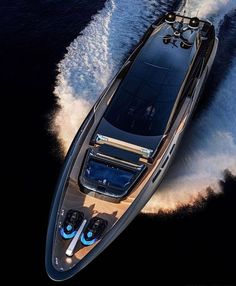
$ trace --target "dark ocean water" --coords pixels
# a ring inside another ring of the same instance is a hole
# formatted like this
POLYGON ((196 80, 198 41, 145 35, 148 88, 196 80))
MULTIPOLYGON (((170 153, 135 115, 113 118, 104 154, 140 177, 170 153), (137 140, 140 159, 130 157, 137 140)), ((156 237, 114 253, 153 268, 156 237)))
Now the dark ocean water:
MULTIPOLYGON (((57 107, 57 100, 53 94, 57 72, 57 65, 66 52, 66 48, 71 42, 89 22, 92 16, 104 6, 104 1, 61 0, 35 1, 11 1, 1 0, 0 5, 0 86, 2 99, 8 99, 7 111, 8 117, 4 121, 9 133, 14 135, 13 153, 16 168, 6 177, 9 183, 9 192, 16 205, 14 217, 17 233, 12 251, 11 263, 21 271, 19 275, 13 275, 8 279, 15 279, 19 282, 32 283, 39 281, 46 286, 55 284, 46 275, 44 265, 45 242, 48 218, 55 185, 62 164, 58 141, 48 131, 50 115, 57 107), (17 188, 12 187, 10 182, 17 182, 17 188)), ((224 193, 218 197, 213 195, 197 209, 185 208, 172 215, 146 216, 140 215, 113 244, 81 273, 64 284, 79 285, 96 283, 103 285, 111 285, 112 281, 105 275, 110 272, 116 283, 137 283, 141 277, 146 279, 146 284, 167 285, 235 285, 235 246, 236 237, 234 232, 235 226, 236 180, 226 172, 226 182, 222 183, 224 193)), ((219 50, 218 65, 226 73, 235 47, 235 38, 232 42, 233 33, 224 32, 231 29, 232 19, 226 18, 220 35, 226 45, 219 50)), ((216 87, 220 80, 220 72, 217 77, 212 78, 206 87, 206 91, 216 87)), ((210 99, 203 98, 197 111, 196 118, 210 99)))

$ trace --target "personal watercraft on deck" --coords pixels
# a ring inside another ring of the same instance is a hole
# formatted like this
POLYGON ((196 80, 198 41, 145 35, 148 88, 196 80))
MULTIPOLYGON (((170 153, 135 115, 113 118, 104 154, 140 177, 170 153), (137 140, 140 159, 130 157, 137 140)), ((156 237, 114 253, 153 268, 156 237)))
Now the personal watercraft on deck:
POLYGON ((48 275, 55 280, 65 280, 76 274, 99 254, 116 238, 141 210, 157 189, 172 158, 185 128, 199 99, 201 92, 214 60, 218 43, 213 25, 208 21, 192 18, 174 13, 168 13, 150 27, 134 51, 124 64, 121 69, 97 101, 80 128, 69 150, 59 182, 51 213, 48 229, 46 251, 46 267, 48 275))

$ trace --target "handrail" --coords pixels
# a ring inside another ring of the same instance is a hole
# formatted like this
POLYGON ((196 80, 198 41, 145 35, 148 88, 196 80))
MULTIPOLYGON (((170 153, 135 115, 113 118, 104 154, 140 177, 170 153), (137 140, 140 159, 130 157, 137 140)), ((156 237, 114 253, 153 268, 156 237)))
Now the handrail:
POLYGON ((96 143, 100 145, 104 145, 103 144, 112 146, 135 153, 142 155, 145 158, 150 158, 153 152, 153 150, 140 146, 123 141, 106 136, 99 134, 97 134, 96 139, 96 143))

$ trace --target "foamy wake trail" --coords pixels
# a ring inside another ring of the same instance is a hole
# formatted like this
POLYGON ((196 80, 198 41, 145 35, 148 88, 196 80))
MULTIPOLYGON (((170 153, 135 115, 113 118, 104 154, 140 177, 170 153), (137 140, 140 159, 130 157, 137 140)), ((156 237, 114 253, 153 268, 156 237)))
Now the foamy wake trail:
MULTIPOLYGON (((167 211, 171 211, 175 210, 179 207, 187 205, 193 205, 202 197, 207 196, 209 188, 216 193, 221 192, 219 181, 224 179, 224 170, 228 170, 236 176, 236 96, 236 60, 235 58, 231 69, 225 78, 222 70, 222 81, 214 95, 214 100, 206 109, 203 115, 193 123, 184 137, 175 159, 164 180, 158 190, 142 211, 148 213, 157 213, 161 210, 167 211)), ((200 17, 204 17, 211 18, 215 25, 220 25, 221 21, 228 12, 235 8, 236 2, 227 0, 214 1, 209 0, 207 1, 190 1, 191 5, 188 9, 192 11, 191 16, 196 14, 197 10, 200 17)))
POLYGON ((236 0, 188 0, 184 9, 186 9, 186 12, 190 14, 191 17, 198 15, 200 17, 209 19, 213 22, 215 26, 219 28, 219 24, 223 19, 226 14, 236 8, 236 0))
MULTIPOLYGON (((79 127, 92 105, 114 75, 116 73, 132 47, 136 44, 147 27, 160 14, 170 9, 175 1, 149 0, 109 0, 101 11, 95 16, 79 37, 74 40, 68 48, 68 52, 58 66, 59 70, 55 92, 60 101, 61 108, 55 117, 53 128, 62 142, 66 151, 79 127)), ((193 204, 200 194, 204 196, 207 187, 211 186, 215 191, 219 191, 218 181, 223 177, 223 171, 228 168, 236 175, 236 137, 236 124, 234 115, 236 114, 235 92, 236 61, 231 71, 222 81, 212 103, 205 112, 203 116, 191 125, 191 128, 183 139, 183 143, 163 183, 143 211, 149 213, 156 213, 160 210, 175 210, 179 205, 193 204)), ((209 16, 218 25, 223 18, 232 8, 236 0, 221 0, 217 1, 209 0, 195 0, 190 2, 188 9, 194 16, 198 10, 198 16, 209 16)))
POLYGON ((166 11, 174 0, 168 1, 168 5, 161 0, 110 0, 105 3, 105 7, 95 16, 87 27, 83 30, 81 35, 76 38, 67 49, 68 51, 64 58, 58 65, 59 73, 55 90, 55 95, 59 98, 59 102, 62 107, 55 117, 53 128, 62 142, 66 152, 75 134, 89 110, 108 83, 118 70, 132 47, 137 43, 144 32, 150 24, 159 15, 166 11))
POLYGON ((207 188, 212 188, 210 189, 219 194, 220 190, 219 180, 224 180, 224 170, 228 169, 232 174, 236 175, 236 100, 235 96, 236 92, 236 85, 235 81, 236 75, 236 59, 232 69, 226 78, 223 79, 215 96, 214 102, 205 111, 203 116, 193 123, 183 139, 177 155, 173 163, 159 189, 145 207, 143 211, 147 213, 156 213, 161 210, 168 211, 172 211, 184 205, 194 205, 199 198, 207 195, 207 188))

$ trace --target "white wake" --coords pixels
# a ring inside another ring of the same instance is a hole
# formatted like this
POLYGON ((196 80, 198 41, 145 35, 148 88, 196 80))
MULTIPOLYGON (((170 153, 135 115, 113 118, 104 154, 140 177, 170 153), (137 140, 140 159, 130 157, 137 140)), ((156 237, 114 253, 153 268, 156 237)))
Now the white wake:
POLYGON ((203 115, 193 123, 185 135, 177 155, 173 163, 159 189, 145 207, 143 211, 149 213, 155 213, 161 210, 172 211, 184 205, 193 204, 198 200, 200 196, 204 197, 208 194, 207 189, 209 187, 217 193, 221 192, 219 181, 224 179, 224 170, 228 169, 232 174, 236 175, 236 100, 235 96, 236 92, 236 60, 234 60, 233 67, 227 77, 223 79, 218 89, 213 103, 205 110, 203 115))
MULTIPOLYGON (((59 98, 61 107, 54 120, 53 129, 63 143, 66 152, 76 132, 92 105, 122 64, 130 50, 139 40, 145 30, 156 17, 169 9, 174 1, 154 0, 108 0, 104 7, 91 21, 79 37, 74 40, 68 48, 68 52, 58 66, 59 72, 55 89, 55 95, 59 98)), ((202 117, 192 124, 191 129, 185 136, 178 155, 165 180, 143 211, 157 213, 160 209, 167 210, 174 209, 180 205, 194 203, 199 194, 204 194, 207 187, 212 186, 215 191, 219 191, 218 180, 222 178, 224 169, 229 169, 236 175, 236 165, 235 124, 234 120, 235 108, 235 84, 232 80, 235 75, 236 62, 228 77, 223 79, 214 100, 202 117)), ((223 18, 234 6, 235 1, 226 0, 212 1, 196 0, 189 2, 187 9, 192 14, 198 13, 199 16, 208 16, 218 25, 223 18)))

